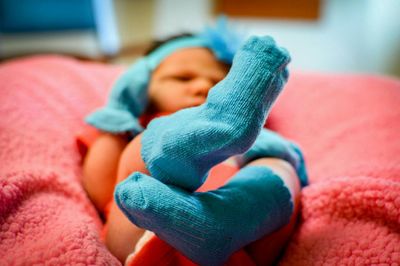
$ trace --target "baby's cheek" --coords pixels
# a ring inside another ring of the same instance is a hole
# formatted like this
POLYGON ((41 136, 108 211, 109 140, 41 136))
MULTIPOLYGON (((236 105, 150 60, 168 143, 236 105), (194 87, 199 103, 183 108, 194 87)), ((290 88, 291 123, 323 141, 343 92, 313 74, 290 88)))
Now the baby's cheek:
POLYGON ((187 102, 187 107, 193 107, 198 106, 202 104, 206 101, 206 97, 203 95, 199 96, 196 96, 188 97, 187 102))

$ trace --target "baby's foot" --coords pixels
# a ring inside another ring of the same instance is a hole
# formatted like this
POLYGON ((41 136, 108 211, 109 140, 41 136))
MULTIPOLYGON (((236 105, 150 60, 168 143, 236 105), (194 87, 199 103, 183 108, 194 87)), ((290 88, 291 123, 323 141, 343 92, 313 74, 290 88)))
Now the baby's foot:
POLYGON ((143 134, 142 141, 142 157, 148 169, 152 176, 167 184, 172 184, 191 191, 196 190, 204 181, 210 168, 233 155, 245 152, 252 145, 264 124, 270 109, 283 87, 288 77, 286 66, 290 59, 286 50, 277 47, 273 39, 269 37, 251 37, 235 56, 232 67, 226 78, 212 88, 205 103, 200 106, 179 111, 170 116, 153 120, 143 134))
POLYGON ((284 138, 277 133, 267 129, 262 129, 260 133, 253 144, 248 151, 243 154, 239 155, 235 157, 240 167, 241 167, 250 162, 259 158, 266 157, 270 157, 279 158, 288 162, 289 162, 296 171, 299 178, 302 186, 306 186, 308 183, 308 178, 303 155, 300 148, 294 143, 284 138))
POLYGON ((293 205, 290 193, 281 178, 265 166, 247 166, 241 170, 224 186, 216 190, 203 193, 191 193, 176 187, 166 185, 153 178, 137 172, 117 186, 115 196, 116 203, 130 220, 140 227, 153 231, 158 236, 192 260, 201 265, 220 265, 226 261, 233 252, 288 223, 293 211, 293 205))

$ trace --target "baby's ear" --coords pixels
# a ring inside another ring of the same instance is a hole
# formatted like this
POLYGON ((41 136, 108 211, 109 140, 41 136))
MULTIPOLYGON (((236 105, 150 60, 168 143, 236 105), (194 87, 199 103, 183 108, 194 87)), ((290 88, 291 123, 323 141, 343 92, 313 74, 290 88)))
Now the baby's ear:
POLYGON ((106 104, 103 108, 97 110, 85 118, 88 123, 101 130, 112 133, 117 133, 130 132, 135 135, 144 130, 139 123, 138 118, 142 115, 146 108, 148 103, 148 96, 147 89, 151 76, 151 70, 148 65, 146 58, 140 59, 126 70, 117 80, 114 84, 111 90, 110 95, 106 104))

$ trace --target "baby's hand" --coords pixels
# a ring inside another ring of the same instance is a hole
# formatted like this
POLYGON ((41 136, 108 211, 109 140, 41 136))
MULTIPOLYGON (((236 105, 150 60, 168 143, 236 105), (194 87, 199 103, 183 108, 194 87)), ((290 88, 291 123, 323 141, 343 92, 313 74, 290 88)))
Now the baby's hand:
POLYGON ((272 157, 281 159, 286 161, 290 163, 296 171, 299 178, 302 186, 307 185, 308 181, 308 177, 306 171, 304 157, 299 147, 294 143, 284 138, 278 134, 270 130, 264 128, 261 131, 253 145, 250 148, 250 149, 243 154, 234 157, 239 166, 242 167, 248 163, 259 158, 266 157, 272 157))

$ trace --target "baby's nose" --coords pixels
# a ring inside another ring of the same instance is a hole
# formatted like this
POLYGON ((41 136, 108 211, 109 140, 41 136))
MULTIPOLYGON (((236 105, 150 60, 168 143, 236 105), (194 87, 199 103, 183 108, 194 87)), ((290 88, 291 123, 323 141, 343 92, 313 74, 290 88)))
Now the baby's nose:
POLYGON ((190 87, 190 91, 193 95, 200 96, 202 95, 207 96, 208 92, 214 84, 213 83, 211 80, 204 78, 199 78, 192 80, 189 86, 190 87))

